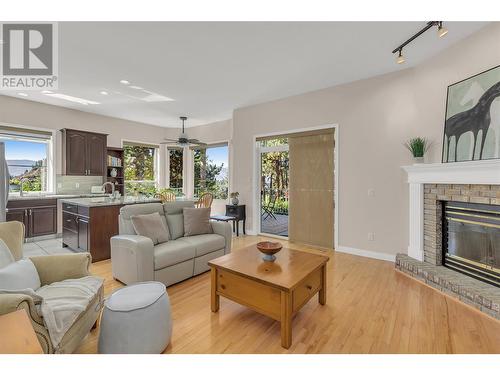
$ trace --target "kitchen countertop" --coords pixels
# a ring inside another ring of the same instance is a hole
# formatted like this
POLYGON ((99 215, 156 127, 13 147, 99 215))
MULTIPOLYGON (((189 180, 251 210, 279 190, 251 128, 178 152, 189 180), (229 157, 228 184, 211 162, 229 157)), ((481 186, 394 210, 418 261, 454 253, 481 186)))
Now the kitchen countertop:
POLYGON ((81 206, 92 207, 98 207, 118 205, 140 204, 143 203, 152 203, 161 202, 160 199, 152 198, 123 197, 116 199, 112 199, 108 197, 103 197, 99 198, 83 198, 69 199, 65 198, 60 200, 65 203, 70 203, 81 206))
POLYGON ((105 197, 109 195, 105 194, 59 194, 56 193, 52 194, 37 194, 21 196, 17 195, 10 195, 8 199, 9 201, 28 200, 54 199, 61 199, 80 198, 101 197, 105 197))

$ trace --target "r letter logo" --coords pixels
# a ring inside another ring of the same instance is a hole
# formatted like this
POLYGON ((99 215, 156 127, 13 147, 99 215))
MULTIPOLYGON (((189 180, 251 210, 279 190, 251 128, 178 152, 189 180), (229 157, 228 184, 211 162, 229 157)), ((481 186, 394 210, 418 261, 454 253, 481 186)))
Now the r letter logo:
POLYGON ((1 38, 3 41, 1 52, 0 89, 29 90, 34 90, 57 89, 57 25, 53 23, 33 23, 27 24, 3 23, 1 29, 1 38))

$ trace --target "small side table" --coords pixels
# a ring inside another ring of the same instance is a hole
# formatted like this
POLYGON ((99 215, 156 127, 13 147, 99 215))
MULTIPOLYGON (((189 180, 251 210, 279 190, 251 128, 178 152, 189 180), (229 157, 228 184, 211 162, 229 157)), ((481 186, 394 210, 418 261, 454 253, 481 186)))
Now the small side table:
POLYGON ((233 233, 236 229, 236 233, 238 237, 239 235, 239 222, 242 221, 243 223, 243 234, 247 234, 245 229, 246 225, 246 205, 226 205, 226 216, 229 216, 234 217, 233 226, 233 233))
POLYGON ((215 215, 210 217, 210 219, 217 221, 230 222, 230 221, 233 222, 233 231, 234 233, 236 217, 232 216, 219 215, 215 215))
POLYGON ((21 309, 4 315, 0 315, 0 354, 44 354, 30 320, 25 310, 21 309))

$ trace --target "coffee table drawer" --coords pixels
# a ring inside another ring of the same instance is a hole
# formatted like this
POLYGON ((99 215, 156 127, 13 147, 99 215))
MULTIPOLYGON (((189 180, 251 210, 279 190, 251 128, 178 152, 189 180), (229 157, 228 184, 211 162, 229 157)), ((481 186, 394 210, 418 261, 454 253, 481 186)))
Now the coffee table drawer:
POLYGON ((254 309, 274 319, 279 320, 281 311, 280 306, 280 302, 281 295, 280 290, 247 278, 222 270, 218 270, 217 279, 217 292, 221 295, 254 309))
POLYGON ((299 310, 313 295, 317 293, 321 286, 321 274, 322 270, 320 268, 308 276, 297 286, 293 292, 292 298, 293 310, 295 312, 299 310))

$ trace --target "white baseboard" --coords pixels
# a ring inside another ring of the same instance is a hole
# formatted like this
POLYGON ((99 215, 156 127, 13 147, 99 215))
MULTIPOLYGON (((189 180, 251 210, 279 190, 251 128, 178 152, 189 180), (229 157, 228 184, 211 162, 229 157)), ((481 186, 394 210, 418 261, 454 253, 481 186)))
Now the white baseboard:
POLYGON ((394 254, 381 253, 372 251, 354 248, 343 246, 338 246, 334 251, 365 257, 377 259, 387 261, 394 262, 395 260, 396 255, 394 254))

